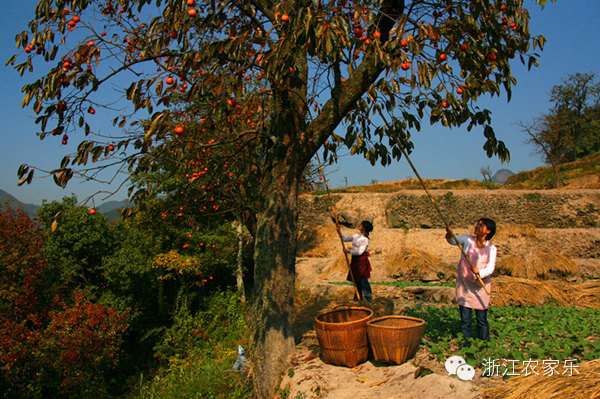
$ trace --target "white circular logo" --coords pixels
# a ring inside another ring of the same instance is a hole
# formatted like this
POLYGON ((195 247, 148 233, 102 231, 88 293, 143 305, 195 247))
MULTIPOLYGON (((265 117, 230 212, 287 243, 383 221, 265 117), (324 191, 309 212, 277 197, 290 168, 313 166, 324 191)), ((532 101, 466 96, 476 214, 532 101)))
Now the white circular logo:
POLYGON ((458 378, 464 381, 472 381, 473 378, 475 374, 475 369, 471 366, 467 364, 463 364, 458 367, 456 371, 456 376, 457 374, 458 378))
POLYGON ((447 359, 445 363, 445 367, 448 372, 449 375, 453 375, 457 373, 456 372, 459 366, 466 364, 466 361, 460 356, 451 356, 451 357, 447 359))

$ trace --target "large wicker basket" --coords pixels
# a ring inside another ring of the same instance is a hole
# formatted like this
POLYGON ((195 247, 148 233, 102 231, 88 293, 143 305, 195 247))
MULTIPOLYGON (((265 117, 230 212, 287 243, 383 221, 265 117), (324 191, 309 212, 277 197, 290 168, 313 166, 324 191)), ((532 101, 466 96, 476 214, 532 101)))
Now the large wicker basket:
POLYGON ((400 364, 413 357, 417 351, 425 329, 425 321, 418 318, 403 316, 385 316, 371 320, 367 324, 367 330, 370 347, 373 354, 374 360, 379 361, 400 364))
POLYGON ((367 322, 373 315, 372 310, 362 307, 342 307, 321 314, 316 317, 316 323, 315 328, 324 363, 353 367, 365 361, 368 357, 367 322))

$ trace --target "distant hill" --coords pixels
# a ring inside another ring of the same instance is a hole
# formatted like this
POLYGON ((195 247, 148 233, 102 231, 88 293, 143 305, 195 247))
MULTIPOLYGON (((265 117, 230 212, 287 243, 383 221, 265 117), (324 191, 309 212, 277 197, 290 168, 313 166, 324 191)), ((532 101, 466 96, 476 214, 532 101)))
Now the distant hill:
POLYGON ((37 211, 41 206, 34 204, 24 203, 20 201, 10 194, 0 189, 0 207, 4 207, 7 202, 10 207, 14 209, 23 206, 23 209, 29 216, 34 217, 37 215, 37 211))
MULTIPOLYGON (((561 164, 559 176, 564 189, 600 189, 600 151, 572 162, 561 164)), ((551 166, 540 167, 530 171, 520 172, 509 177, 505 183, 505 188, 516 189, 548 189, 553 187, 554 174, 551 166)))
POLYGON ((133 204, 127 200, 123 200, 121 201, 109 201, 104 203, 97 207, 97 210, 101 213, 106 216, 109 221, 116 220, 121 218, 120 210, 123 208, 132 206, 133 204))
POLYGON ((491 181, 498 184, 504 184, 508 178, 514 174, 513 172, 507 169, 501 169, 496 172, 492 177, 491 181))
MULTIPOLYGON (((7 201, 10 207, 14 209, 23 206, 24 211, 31 217, 37 216, 37 212, 41 206, 36 204, 24 203, 5 191, 0 189, 0 207, 3 207, 7 201)), ((132 206, 133 204, 125 199, 121 201, 109 201, 102 204, 97 207, 98 211, 107 217, 111 221, 121 218, 120 211, 122 208, 132 206)))

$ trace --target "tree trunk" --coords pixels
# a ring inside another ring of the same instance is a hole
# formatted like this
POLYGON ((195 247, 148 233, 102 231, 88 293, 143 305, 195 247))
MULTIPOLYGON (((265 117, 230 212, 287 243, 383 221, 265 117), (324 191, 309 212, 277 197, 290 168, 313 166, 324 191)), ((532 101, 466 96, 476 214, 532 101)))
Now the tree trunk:
POLYGON ((238 242, 237 267, 236 273, 237 281, 237 289, 241 299, 244 301, 246 300, 244 284, 243 279, 243 224, 242 217, 238 213, 236 230, 237 234, 238 242))
POLYGON ((554 163, 552 164, 554 176, 554 188, 559 188, 562 186, 560 178, 560 166, 558 163, 554 163))
POLYGON ((258 215, 254 257, 255 265, 255 288, 249 322, 252 336, 252 353, 255 394, 260 398, 270 398, 274 395, 281 376, 285 369, 287 359, 294 349, 294 340, 292 326, 295 271, 297 194, 298 177, 296 169, 289 160, 278 162, 273 170, 266 178, 269 183, 263 190, 264 195, 263 204, 258 215))
MULTIPOLYGON (((336 87, 332 89, 331 97, 323 107, 318 117, 307 126, 307 90, 308 62, 304 50, 299 50, 294 58, 294 68, 301 78, 301 84, 295 81, 272 82, 272 103, 269 139, 269 156, 266 163, 261 192, 263 199, 258 215, 254 255, 255 287, 249 323, 252 333, 252 353, 255 393, 259 398, 270 398, 274 395, 289 356, 294 350, 294 340, 292 327, 295 273, 297 195, 299 177, 312 157, 385 68, 374 50, 367 52, 358 68, 354 70, 348 80, 342 85, 340 74, 336 74, 336 87)), ((384 41, 404 9, 404 0, 384 0, 382 17, 376 23, 384 41)))

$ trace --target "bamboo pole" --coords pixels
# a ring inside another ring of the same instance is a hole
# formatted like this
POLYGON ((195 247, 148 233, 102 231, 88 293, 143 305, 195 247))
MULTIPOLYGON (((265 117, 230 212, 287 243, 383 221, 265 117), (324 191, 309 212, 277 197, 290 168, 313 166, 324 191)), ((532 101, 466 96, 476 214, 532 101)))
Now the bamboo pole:
MULTIPOLYGON (((332 198, 330 192, 324 170, 318 154, 316 154, 319 167, 325 186, 328 198, 330 205, 330 211, 334 219, 342 247, 344 249, 346 248, 340 232, 340 227, 338 218, 332 198)), ((351 268, 350 262, 348 258, 348 254, 344 251, 344 256, 351 279, 353 283, 354 288, 357 299, 362 299, 360 294, 353 274, 351 268)))
MULTIPOLYGON (((433 204, 435 209, 440 217, 444 223, 448 232, 450 232, 453 238, 460 250, 463 257, 466 259, 472 270, 474 269, 474 266, 465 252, 463 247, 458 241, 457 237, 451 229, 449 224, 444 217, 437 204, 435 200, 428 190, 423 180, 417 171, 414 165, 410 159, 402 144, 398 140, 398 145, 404 157, 405 157, 416 176, 420 182, 427 195, 433 204)), ((475 273, 478 280, 487 294, 490 295, 490 293, 480 276, 479 273, 475 273)))

